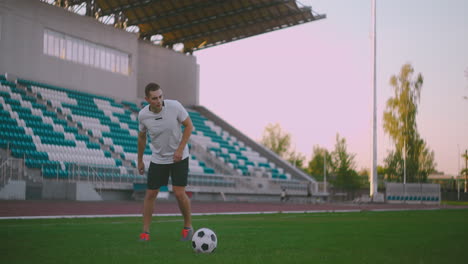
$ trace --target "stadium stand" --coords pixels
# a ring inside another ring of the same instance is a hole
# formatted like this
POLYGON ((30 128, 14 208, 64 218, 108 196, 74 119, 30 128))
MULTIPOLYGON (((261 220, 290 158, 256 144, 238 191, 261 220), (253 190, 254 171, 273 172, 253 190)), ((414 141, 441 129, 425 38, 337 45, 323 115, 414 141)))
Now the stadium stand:
POLYGON ((58 177, 67 179, 72 174, 70 169, 73 164, 91 164, 103 166, 110 166, 119 168, 121 172, 126 170, 121 165, 121 161, 112 158, 109 151, 103 151, 98 143, 91 141, 89 137, 79 133, 77 127, 69 126, 67 120, 60 119, 56 112, 48 110, 46 105, 38 103, 37 99, 43 98, 41 93, 37 93, 38 97, 36 98, 26 94, 26 91, 18 89, 14 83, 2 81, 2 102, 4 124, 8 125, 5 130, 12 156, 18 158, 24 158, 26 166, 32 168, 41 168, 43 177, 48 178, 58 177))
MULTIPOLYGON (((48 152, 50 156, 53 156, 52 160, 63 160, 65 155, 67 161, 71 162, 70 158, 75 158, 74 163, 81 164, 90 164, 116 166, 125 177, 131 177, 125 173, 127 167, 136 168, 137 147, 136 146, 138 126, 136 119, 136 113, 126 109, 124 105, 116 102, 111 98, 89 94, 25 80, 18 80, 21 84, 26 85, 28 91, 37 96, 37 98, 44 101, 57 113, 65 117, 70 124, 76 124, 76 126, 68 126, 64 120, 58 121, 65 129, 55 128, 60 131, 65 130, 72 132, 64 135, 67 139, 76 140, 79 146, 81 140, 85 141, 87 150, 81 149, 78 154, 72 149, 64 150, 59 146, 48 152), (85 135, 79 134, 77 130, 84 131, 85 135), (66 155, 71 152, 75 152, 73 156, 66 155), (64 152, 62 156, 60 152, 64 152)), ((191 164, 194 172, 214 173, 213 169, 205 166, 204 162, 197 162, 192 155, 191 164)), ((148 144, 144 156, 145 163, 148 167, 151 156, 150 144, 148 144)), ((55 145, 74 145, 69 142, 55 145)))
MULTIPOLYGON (((136 144, 138 131, 137 112, 140 108, 133 102, 119 102, 111 98, 18 78, 17 84, 1 79, 1 100, 2 136, 1 147, 10 150, 13 157, 23 159, 26 167, 39 169, 41 178, 68 181, 85 180, 99 183, 105 188, 105 182, 144 183, 146 177, 137 174, 135 169, 137 152, 136 144)), ((190 172, 189 185, 198 188, 207 187, 214 192, 219 192, 219 188, 234 192, 250 191, 255 192, 257 188, 249 186, 260 181, 248 178, 271 179, 270 183, 263 182, 261 186, 270 186, 266 192, 274 193, 283 186, 301 193, 305 191, 303 182, 294 180, 280 168, 257 153, 216 124, 191 108, 187 109, 195 127, 190 143, 191 148, 197 148, 190 157, 190 172), (206 156, 200 160, 197 156, 201 148, 206 156), (235 189, 242 185, 246 188, 235 189)), ((145 165, 149 166, 151 155, 150 143, 144 153, 145 165)))

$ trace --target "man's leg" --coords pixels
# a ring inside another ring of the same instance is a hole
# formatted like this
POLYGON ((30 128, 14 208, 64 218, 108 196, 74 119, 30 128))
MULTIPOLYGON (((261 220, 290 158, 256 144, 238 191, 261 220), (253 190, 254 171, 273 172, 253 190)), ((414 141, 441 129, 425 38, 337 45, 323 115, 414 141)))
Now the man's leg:
POLYGON ((151 221, 155 203, 155 200, 158 194, 159 190, 160 189, 153 190, 147 189, 146 192, 144 201, 143 212, 143 232, 147 232, 149 233, 151 221))
POLYGON ((188 165, 189 157, 179 162, 173 164, 171 173, 172 179, 172 189, 177 200, 179 208, 184 218, 184 228, 182 231, 181 241, 190 241, 192 237, 193 233, 192 221, 191 216, 191 209, 190 200, 187 195, 185 191, 185 186, 187 186, 188 180, 188 165))
POLYGON ((184 218, 184 227, 192 227, 191 214, 191 207, 190 200, 186 194, 184 186, 173 186, 173 190, 177 200, 179 208, 184 218))

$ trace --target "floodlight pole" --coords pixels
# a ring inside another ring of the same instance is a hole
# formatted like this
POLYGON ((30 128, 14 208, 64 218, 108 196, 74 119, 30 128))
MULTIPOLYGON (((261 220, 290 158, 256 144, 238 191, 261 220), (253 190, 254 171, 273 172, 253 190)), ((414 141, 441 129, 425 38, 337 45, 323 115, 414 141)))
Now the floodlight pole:
POLYGON ((468 179, 468 159, 466 158, 468 155, 468 150, 465 150, 465 157, 464 155, 465 161, 465 177, 464 188, 464 192, 467 193, 468 191, 468 183, 467 185, 468 179))
POLYGON ((323 184, 324 193, 327 193, 327 185, 326 170, 326 153, 324 150, 324 186, 323 184))
POLYGON ((376 77, 376 21, 376 0, 372 0, 372 25, 373 27, 372 42, 373 69, 372 67, 373 74, 373 123, 372 121, 373 128, 372 133, 373 137, 372 146, 373 151, 372 158, 371 168, 370 191, 370 196, 373 201, 378 191, 377 186, 378 188, 377 165, 377 112, 376 77))
POLYGON ((404 162, 404 166, 403 170, 404 168, 403 177, 403 184, 406 184, 406 139, 404 138, 403 154, 404 162))
POLYGON ((459 202, 460 198, 459 177, 461 175, 460 171, 461 173, 460 166, 460 157, 461 157, 459 144, 457 144, 458 153, 457 158, 458 156, 458 171, 456 177, 456 181, 457 195, 457 199, 459 202))

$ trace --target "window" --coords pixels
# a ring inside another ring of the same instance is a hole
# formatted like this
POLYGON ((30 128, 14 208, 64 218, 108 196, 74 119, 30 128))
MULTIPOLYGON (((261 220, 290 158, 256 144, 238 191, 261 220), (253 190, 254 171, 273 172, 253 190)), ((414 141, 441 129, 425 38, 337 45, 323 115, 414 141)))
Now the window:
POLYGON ((53 55, 53 50, 54 40, 54 36, 51 34, 49 34, 48 37, 48 50, 47 50, 49 55, 53 55))
POLYGON ((85 65, 89 65, 89 46, 87 45, 85 45, 83 51, 83 62, 85 65))
POLYGON ((82 41, 79 40, 77 41, 78 45, 78 56, 77 60, 79 63, 83 63, 83 45, 82 41))
POLYGON ((48 51, 48 31, 45 31, 43 39, 43 52, 44 54, 48 54, 47 49, 48 51))
POLYGON ((54 36, 54 41, 53 54, 54 56, 59 57, 60 51, 60 40, 59 36, 54 35, 56 36, 54 36))
POLYGON ((94 45, 90 45, 89 48, 89 65, 94 66, 94 45))
POLYGON ((72 61, 77 62, 78 58, 78 43, 74 41, 72 41, 72 61))
POLYGON ((105 69, 106 67, 106 51, 104 49, 100 48, 100 66, 98 66, 102 69, 105 69))
POLYGON ((120 70, 120 58, 121 58, 120 54, 117 54, 117 56, 115 56, 115 72, 120 73, 121 73, 120 70))
POLYGON ((60 51, 59 56, 61 59, 65 59, 65 54, 66 48, 65 44, 66 42, 64 38, 60 38, 60 51))
POLYGON ((129 54, 110 48, 103 46, 81 39, 76 38, 57 32, 45 28, 43 36, 43 53, 47 55, 89 66, 125 75, 129 75, 129 54))
POLYGON ((129 69, 128 56, 123 56, 125 57, 121 57, 121 73, 127 75, 129 74, 128 69, 129 69))
POLYGON ((94 48, 95 52, 95 56, 94 57, 95 61, 94 66, 97 68, 101 67, 99 66, 100 64, 100 51, 98 47, 96 45, 94 48))
POLYGON ((72 40, 70 38, 66 38, 66 45, 65 47, 66 51, 66 55, 65 59, 71 61, 72 59, 72 40))

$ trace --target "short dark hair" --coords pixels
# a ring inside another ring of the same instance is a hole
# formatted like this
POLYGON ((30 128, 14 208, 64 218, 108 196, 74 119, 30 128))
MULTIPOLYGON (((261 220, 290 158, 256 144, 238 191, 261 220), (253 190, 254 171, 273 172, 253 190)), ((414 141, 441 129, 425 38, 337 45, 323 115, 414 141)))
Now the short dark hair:
POLYGON ((146 97, 148 97, 150 92, 152 91, 156 91, 160 89, 161 89, 159 85, 155 83, 149 83, 145 88, 145 93, 146 97))

